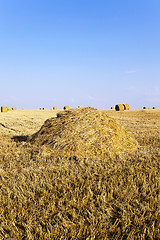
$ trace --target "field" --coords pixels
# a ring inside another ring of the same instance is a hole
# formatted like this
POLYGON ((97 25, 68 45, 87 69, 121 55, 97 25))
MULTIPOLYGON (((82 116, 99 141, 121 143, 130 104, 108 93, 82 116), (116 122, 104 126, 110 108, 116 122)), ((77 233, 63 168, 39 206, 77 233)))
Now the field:
POLYGON ((138 141, 139 146, 137 150, 129 154, 122 154, 113 158, 100 159, 92 158, 80 160, 54 157, 52 153, 47 149, 35 146, 27 141, 30 136, 39 130, 46 119, 56 116, 59 110, 20 110, 10 111, 6 113, 0 113, 0 239, 8 240, 33 239, 74 239, 78 240, 85 239, 89 240, 98 239, 160 239, 160 129, 160 109, 149 109, 145 110, 139 109, 132 109, 128 111, 118 112, 111 110, 100 110, 106 112, 126 129, 129 134, 138 141))

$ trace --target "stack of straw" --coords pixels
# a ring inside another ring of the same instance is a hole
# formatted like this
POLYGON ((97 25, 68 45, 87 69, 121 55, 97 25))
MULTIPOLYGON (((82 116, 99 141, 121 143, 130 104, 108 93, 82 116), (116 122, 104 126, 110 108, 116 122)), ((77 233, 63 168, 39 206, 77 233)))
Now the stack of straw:
POLYGON ((67 157, 77 159, 99 157, 99 158, 110 157, 114 157, 124 152, 128 153, 134 151, 138 147, 137 141, 131 138, 131 137, 122 126, 104 112, 90 107, 79 109, 74 109, 58 113, 56 118, 47 119, 44 124, 39 131, 32 136, 29 141, 40 147, 43 146, 50 149, 50 150, 54 151, 54 156, 61 157, 67 157))

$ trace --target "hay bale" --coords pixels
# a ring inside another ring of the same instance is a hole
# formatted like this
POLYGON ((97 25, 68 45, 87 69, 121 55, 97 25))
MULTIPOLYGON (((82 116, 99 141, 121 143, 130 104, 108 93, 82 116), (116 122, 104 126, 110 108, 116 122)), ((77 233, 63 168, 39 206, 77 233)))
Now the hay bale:
POLYGON ((67 104, 66 107, 65 105, 63 109, 65 110, 69 110, 70 108, 69 104, 68 106, 67 104))
POLYGON ((116 105, 115 106, 115 110, 118 111, 124 111, 124 105, 122 104, 118 104, 116 105))
POLYGON ((42 110, 45 110, 45 108, 42 108, 42 110))
POLYGON ((8 111, 11 111, 11 108, 7 108, 8 111))
POLYGON ((17 110, 17 108, 16 107, 12 107, 12 110, 17 110))
POLYGON ((153 109, 156 109, 156 107, 153 107, 153 109))
POLYGON ((8 107, 2 106, 1 107, 1 112, 7 112, 8 111, 8 107))
POLYGON ((147 109, 147 107, 143 107, 143 109, 147 109))
POLYGON ((42 110, 42 108, 39 109, 42 110))
POLYGON ((76 157, 76 159, 88 158, 92 158, 96 157, 104 159, 106 157, 114 157, 125 152, 128 153, 133 151, 137 148, 138 144, 136 140, 132 139, 123 127, 113 119, 106 114, 108 113, 92 108, 88 107, 88 108, 77 109, 66 111, 61 112, 57 114, 57 118, 53 118, 46 120, 44 124, 38 132, 31 136, 31 137, 28 141, 33 144, 46 150, 53 152, 54 157, 67 157, 69 158, 76 157))
POLYGON ((113 107, 109 108, 113 110, 115 108, 113 107))
POLYGON ((54 105, 53 110, 57 110, 57 107, 55 106, 54 105))
POLYGON ((124 106, 124 110, 129 110, 130 108, 129 104, 123 104, 124 106))

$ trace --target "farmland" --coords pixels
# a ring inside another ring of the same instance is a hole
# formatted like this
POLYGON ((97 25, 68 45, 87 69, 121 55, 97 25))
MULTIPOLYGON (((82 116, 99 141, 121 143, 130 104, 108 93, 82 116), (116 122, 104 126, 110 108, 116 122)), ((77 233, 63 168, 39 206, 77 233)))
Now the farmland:
POLYGON ((139 148, 131 153, 120 154, 115 157, 109 157, 102 159, 93 157, 81 159, 80 161, 75 158, 59 157, 55 157, 52 151, 44 146, 39 147, 33 144, 28 141, 29 137, 40 129, 45 120, 52 117, 56 117, 59 110, 18 110, 0 113, 0 239, 91 239, 160 239, 160 211, 159 207, 160 197, 159 188, 160 190, 160 109, 132 109, 128 111, 118 112, 111 110, 100 110, 117 121, 130 135, 134 139, 138 141, 139 148))

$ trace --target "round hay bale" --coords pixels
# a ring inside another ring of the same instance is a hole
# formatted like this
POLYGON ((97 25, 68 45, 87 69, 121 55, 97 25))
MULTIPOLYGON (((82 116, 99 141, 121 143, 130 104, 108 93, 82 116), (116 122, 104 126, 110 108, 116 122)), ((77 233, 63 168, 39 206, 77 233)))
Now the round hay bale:
POLYGON ((17 110, 16 107, 12 107, 12 110, 17 110))
POLYGON ((45 108, 42 108, 42 110, 45 110, 45 108))
POLYGON ((115 107, 111 107, 112 111, 114 108, 115 107))
POLYGON ((8 107, 2 106, 1 107, 1 112, 7 112, 8 111, 8 107))
POLYGON ((57 110, 57 107, 55 106, 54 105, 53 110, 57 110))
POLYGON ((143 109, 147 109, 147 107, 143 107, 143 109))
POLYGON ((7 108, 8 111, 11 111, 11 108, 7 108))
POLYGON ((124 153, 128 153, 133 151, 137 148, 138 144, 136 140, 132 139, 131 137, 123 127, 113 119, 106 114, 108 113, 92 108, 88 107, 88 108, 77 109, 66 111, 61 112, 57 114, 57 118, 53 118, 46 120, 44 124, 38 132, 31 136, 31 137, 28 141, 37 146, 48 150, 53 153, 54 157, 76 157, 76 159, 89 158, 100 157, 98 158, 110 157, 114 157, 120 154, 124 153))
POLYGON ((129 110, 130 108, 129 104, 123 104, 124 106, 124 110, 129 110))
POLYGON ((42 110, 42 108, 39 109, 42 110))
POLYGON ((124 105, 122 104, 118 104, 116 105, 115 106, 115 110, 118 111, 124 111, 124 105))
POLYGON ((153 109, 156 109, 156 107, 153 107, 153 109))
POLYGON ((66 107, 65 105, 63 109, 65 110, 69 110, 70 108, 69 104, 68 106, 67 104, 66 107))

